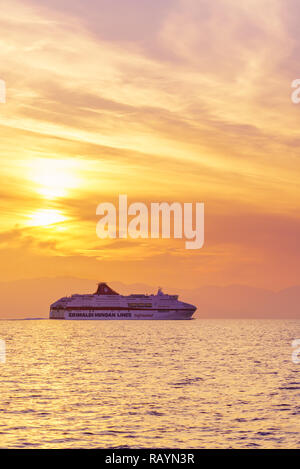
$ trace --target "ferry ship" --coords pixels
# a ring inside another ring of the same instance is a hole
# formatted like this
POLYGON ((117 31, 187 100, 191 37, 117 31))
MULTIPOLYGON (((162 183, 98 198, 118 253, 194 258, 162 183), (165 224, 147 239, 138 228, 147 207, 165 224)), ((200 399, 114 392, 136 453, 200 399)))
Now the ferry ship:
POLYGON ((159 287, 157 295, 132 294, 127 296, 121 295, 116 292, 105 283, 99 283, 97 290, 94 294, 74 294, 69 297, 64 297, 53 303, 50 307, 50 319, 77 320, 184 320, 191 319, 196 310, 195 306, 178 300, 178 295, 172 295, 164 294, 159 287))

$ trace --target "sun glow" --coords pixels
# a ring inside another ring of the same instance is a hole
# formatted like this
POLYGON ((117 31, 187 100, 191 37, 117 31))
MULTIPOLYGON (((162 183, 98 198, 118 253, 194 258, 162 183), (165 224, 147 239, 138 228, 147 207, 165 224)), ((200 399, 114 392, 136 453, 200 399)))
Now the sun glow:
POLYGON ((31 214, 29 217, 28 225, 31 226, 47 226, 56 224, 67 220, 67 219, 60 211, 52 209, 46 209, 42 210, 39 210, 31 214))
POLYGON ((76 161, 64 159, 39 158, 34 161, 33 165, 34 169, 31 172, 31 178, 36 185, 37 192, 45 198, 50 199, 67 196, 70 190, 78 187, 80 183, 78 175, 76 173, 76 161))

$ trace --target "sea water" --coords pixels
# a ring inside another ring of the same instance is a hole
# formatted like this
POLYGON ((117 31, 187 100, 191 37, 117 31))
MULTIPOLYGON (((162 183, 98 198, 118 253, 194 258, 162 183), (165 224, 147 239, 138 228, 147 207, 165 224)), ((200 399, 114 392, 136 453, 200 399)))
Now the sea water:
POLYGON ((300 447, 300 365, 292 361, 292 342, 300 336, 300 321, 286 320, 206 320, 197 319, 189 321, 30 321, 0 321, 0 338, 5 344, 5 359, 0 364, 0 448, 295 448, 300 447))

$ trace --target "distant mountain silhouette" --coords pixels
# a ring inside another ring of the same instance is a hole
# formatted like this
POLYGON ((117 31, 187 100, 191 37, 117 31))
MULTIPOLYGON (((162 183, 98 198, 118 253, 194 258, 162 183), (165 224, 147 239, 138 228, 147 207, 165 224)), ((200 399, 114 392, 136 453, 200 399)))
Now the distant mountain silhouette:
MULTIPOLYGON (((300 319, 300 286, 295 286, 276 292, 269 290, 239 285, 233 285, 225 287, 211 286, 204 286, 191 290, 174 288, 165 290, 166 293, 179 294, 182 300, 195 304, 198 308, 195 316, 201 318, 245 318, 300 319)), ((59 278, 48 278, 30 279, 7 282, 0 282, 0 318, 17 318, 36 317, 47 318, 49 313, 49 305, 60 297, 77 293, 95 293, 98 280, 81 279, 69 277, 61 277, 59 278)), ((157 287, 137 283, 129 285, 119 282, 108 282, 115 290, 122 294, 137 293, 156 293, 157 287)))

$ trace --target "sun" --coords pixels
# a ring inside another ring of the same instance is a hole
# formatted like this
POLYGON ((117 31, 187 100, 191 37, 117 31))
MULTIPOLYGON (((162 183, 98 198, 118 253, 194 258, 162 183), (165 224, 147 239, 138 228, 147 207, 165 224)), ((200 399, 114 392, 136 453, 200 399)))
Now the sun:
POLYGON ((48 226, 57 224, 67 220, 67 216, 66 218, 60 211, 52 209, 45 209, 43 210, 38 210, 29 215, 28 225, 33 227, 44 226, 48 226))
POLYGON ((66 159, 37 158, 32 162, 31 179, 36 187, 36 191, 46 199, 53 199, 67 196, 70 190, 79 186, 79 178, 76 169, 76 163, 74 160, 66 159))

